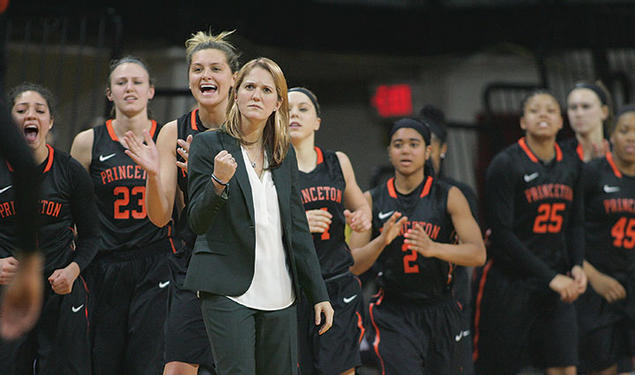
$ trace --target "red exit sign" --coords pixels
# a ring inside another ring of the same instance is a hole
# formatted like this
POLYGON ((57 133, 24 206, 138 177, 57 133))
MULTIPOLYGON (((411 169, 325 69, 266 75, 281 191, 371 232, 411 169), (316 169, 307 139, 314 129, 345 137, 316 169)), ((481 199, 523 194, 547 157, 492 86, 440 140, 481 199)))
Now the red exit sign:
POLYGON ((371 104, 377 109, 379 115, 384 118, 391 117, 411 116, 413 110, 412 99, 412 87, 408 84, 394 84, 392 85, 380 85, 376 87, 374 94, 371 100, 371 104))

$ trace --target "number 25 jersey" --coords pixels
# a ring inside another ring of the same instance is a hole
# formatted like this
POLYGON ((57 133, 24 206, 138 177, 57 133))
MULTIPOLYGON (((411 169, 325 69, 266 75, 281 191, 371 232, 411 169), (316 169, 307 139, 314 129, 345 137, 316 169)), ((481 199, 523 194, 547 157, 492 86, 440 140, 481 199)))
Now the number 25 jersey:
POLYGON ((574 155, 562 152, 559 146, 555 144, 555 158, 551 161, 543 164, 527 145, 525 138, 521 138, 517 143, 510 146, 498 154, 488 167, 486 187, 487 206, 492 235, 492 245, 489 252, 495 263, 517 277, 535 277, 546 282, 558 273, 566 273, 573 265, 570 258, 576 258, 575 251, 581 254, 582 249, 567 249, 567 231, 572 230, 577 223, 582 224, 581 200, 576 191, 581 173, 581 164, 574 155))
MULTIPOLYGON (((146 180, 146 172, 139 166, 124 152, 125 148, 121 145, 112 125, 112 120, 108 120, 105 124, 95 127, 90 174, 94 184, 100 222, 100 251, 114 251, 139 247, 143 247, 157 240, 168 237, 171 230, 171 223, 161 228, 154 225, 147 217, 145 204, 146 180)), ((155 142, 160 129, 154 119, 149 133, 155 142)))

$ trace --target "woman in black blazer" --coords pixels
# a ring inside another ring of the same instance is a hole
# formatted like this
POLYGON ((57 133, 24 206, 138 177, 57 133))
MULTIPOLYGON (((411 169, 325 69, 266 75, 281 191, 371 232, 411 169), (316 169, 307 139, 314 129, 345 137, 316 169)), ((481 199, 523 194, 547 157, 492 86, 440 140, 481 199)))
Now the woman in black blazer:
POLYGON ((228 108, 226 123, 219 130, 200 133, 193 138, 188 163, 190 204, 188 208, 190 226, 198 234, 185 283, 186 287, 199 292, 202 312, 219 374, 295 374, 297 370, 297 335, 295 299, 301 287, 314 306, 316 326, 322 324, 321 334, 332 325, 333 311, 328 298, 297 186, 297 161, 287 133, 288 123, 287 85, 280 67, 268 58, 258 58, 247 63, 237 74, 232 104, 228 108))

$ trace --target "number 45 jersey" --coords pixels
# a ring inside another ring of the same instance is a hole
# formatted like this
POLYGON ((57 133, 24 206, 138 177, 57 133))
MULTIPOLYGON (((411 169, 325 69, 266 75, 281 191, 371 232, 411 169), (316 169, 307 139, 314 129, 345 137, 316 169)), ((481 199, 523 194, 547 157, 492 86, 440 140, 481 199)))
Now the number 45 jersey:
POLYGON ((492 244, 488 250, 495 263, 511 275, 520 278, 526 277, 550 280, 554 272, 566 274, 572 266, 570 258, 575 258, 573 252, 583 249, 571 249, 571 257, 567 248, 567 231, 573 230, 573 224, 581 223, 580 197, 576 196, 582 165, 572 154, 562 152, 559 146, 555 144, 555 157, 545 164, 535 155, 526 143, 525 138, 521 138, 518 142, 501 151, 492 161, 487 171, 486 188, 487 204, 492 244))
POLYGON ((607 153, 606 157, 592 160, 586 165, 582 184, 585 206, 586 259, 600 271, 612 275, 631 276, 634 268, 635 255, 633 251, 635 247, 635 177, 623 175, 616 166, 611 153, 607 153))
POLYGON ((389 179, 386 183, 371 190, 373 213, 373 238, 377 236, 385 224, 396 211, 409 219, 403 224, 399 234, 383 251, 377 261, 379 276, 378 280, 385 294, 421 302, 433 302, 447 299, 450 295, 453 279, 453 265, 438 258, 428 258, 409 248, 404 242, 404 234, 418 223, 434 242, 453 243, 456 236, 450 215, 447 212, 448 195, 451 185, 428 176, 426 176, 421 184, 410 193, 405 195, 399 193, 395 188, 394 177, 389 179))
MULTIPOLYGON (((92 160, 89 171, 94 184, 100 222, 100 251, 114 251, 145 246, 157 240, 168 237, 171 227, 171 223, 161 228, 154 225, 147 217, 145 204, 146 180, 146 172, 139 166, 124 152, 125 148, 121 145, 112 125, 112 119, 103 124, 94 128, 94 140, 92 150, 92 160)), ((150 134, 155 143, 160 128, 154 120, 150 130, 150 134)))

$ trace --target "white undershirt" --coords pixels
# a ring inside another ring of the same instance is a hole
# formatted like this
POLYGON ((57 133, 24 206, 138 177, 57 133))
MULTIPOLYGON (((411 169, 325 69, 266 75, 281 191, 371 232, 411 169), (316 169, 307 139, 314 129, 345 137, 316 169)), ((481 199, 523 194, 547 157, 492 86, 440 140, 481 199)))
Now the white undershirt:
POLYGON ((255 254, 254 275, 250 287, 243 295, 236 297, 227 297, 238 303, 247 307, 260 310, 278 310, 288 307, 294 302, 295 298, 282 240, 282 230, 278 197, 271 171, 264 169, 268 164, 266 154, 261 179, 257 175, 249 160, 246 150, 241 146, 244 161, 252 191, 252 198, 254 206, 255 234, 255 254))

